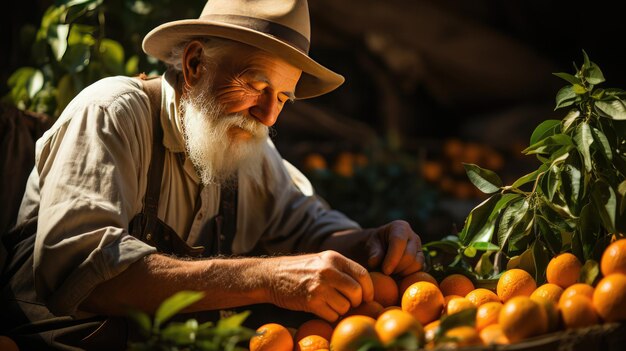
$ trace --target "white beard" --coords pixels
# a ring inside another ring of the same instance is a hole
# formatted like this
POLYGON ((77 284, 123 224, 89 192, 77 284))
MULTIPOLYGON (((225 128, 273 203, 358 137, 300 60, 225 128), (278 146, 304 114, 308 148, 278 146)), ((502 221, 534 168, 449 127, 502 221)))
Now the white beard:
POLYGON ((267 140, 269 132, 267 127, 253 118, 239 114, 223 115, 222 109, 212 96, 207 95, 211 84, 206 82, 190 92, 188 97, 181 98, 180 103, 183 121, 183 132, 188 156, 194 165, 203 185, 212 185, 232 186, 238 172, 240 176, 258 183, 262 177, 262 157, 264 144, 267 140), (243 140, 234 138, 228 133, 237 127, 247 131, 251 136, 243 140))

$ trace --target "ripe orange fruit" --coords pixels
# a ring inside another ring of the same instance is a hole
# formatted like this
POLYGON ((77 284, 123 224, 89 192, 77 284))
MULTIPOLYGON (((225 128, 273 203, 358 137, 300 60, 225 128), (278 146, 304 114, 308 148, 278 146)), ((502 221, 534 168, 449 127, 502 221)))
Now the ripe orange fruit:
POLYGON ((526 296, 515 296, 506 302, 502 308, 499 315, 499 322, 506 337, 512 342, 516 342, 526 338, 542 334, 547 332, 548 326, 546 311, 537 303, 526 296))
POLYGON ((425 339, 426 342, 432 342, 434 339, 435 334, 440 324, 440 320, 438 319, 428 324, 424 327, 425 339))
POLYGON ((570 297, 580 295, 578 296, 583 296, 592 299, 593 295, 594 289, 591 285, 583 283, 577 283, 572 285, 565 289, 561 295, 558 304, 559 308, 562 301, 570 297))
POLYGON ((468 293, 465 297, 473 303, 477 307, 485 303, 490 302, 501 302, 500 298, 493 292, 487 289, 482 288, 478 288, 468 293))
POLYGON ((297 342, 295 351, 316 351, 322 349, 329 349, 329 341, 326 339, 318 335, 309 335, 297 342))
POLYGON ((564 290, 559 286, 555 284, 550 283, 546 283, 536 289, 530 296, 530 298, 536 301, 541 300, 551 301, 552 303, 557 304, 564 290))
POLYGON ((460 274, 453 274, 444 278, 439 285, 440 290, 444 296, 450 295, 454 295, 465 296, 475 288, 471 280, 465 276, 460 274))
POLYGON ((250 339, 250 351, 292 351, 294 346, 292 335, 284 326, 274 323, 269 323, 264 325, 263 325, 256 330, 257 334, 250 339))
POLYGON ((426 272, 419 271, 406 276, 400 281, 399 286, 399 292, 401 296, 410 285, 420 281, 424 281, 429 282, 433 284, 438 287, 438 284, 436 280, 433 276, 426 272))
POLYGON ((467 299, 463 297, 458 297, 460 298, 455 298, 450 300, 447 305, 446 312, 449 315, 451 315, 462 311, 471 308, 476 308, 476 307, 472 302, 467 299))
POLYGON ((485 345, 500 344, 509 344, 510 342, 506 336, 503 332, 501 326, 498 324, 491 324, 480 331, 480 337, 485 345))
POLYGON ((592 302, 595 309, 605 322, 613 322, 626 320, 626 275, 618 273, 613 273, 603 278, 597 285, 593 294, 592 302))
POLYGON ((409 332, 415 335, 421 344, 423 344, 424 338, 424 331, 422 326, 410 313, 400 310, 391 310, 382 314, 377 320, 375 326, 376 331, 381 342, 385 345, 390 343, 400 336, 409 332))
POLYGON ((12 339, 7 336, 0 335, 0 350, 5 351, 19 351, 19 347, 18 346, 12 339))
POLYGON ((358 306, 350 309, 343 317, 344 318, 349 316, 360 315, 367 316, 376 319, 382 312, 384 308, 381 304, 375 301, 370 301, 366 302, 363 302, 358 306))
POLYGON ((458 298, 463 298, 463 296, 455 295, 446 295, 448 296, 444 296, 444 302, 443 309, 446 310, 447 310, 447 306, 449 302, 453 299, 458 298))
POLYGON ((546 299, 540 298, 531 298, 531 299, 540 305, 544 309, 546 313, 548 329, 547 332, 555 331, 559 328, 560 320, 560 316, 559 312, 558 305, 546 299))
POLYGON ((456 327, 449 330, 445 333, 445 339, 451 339, 451 341, 447 341, 442 344, 442 347, 445 348, 451 346, 455 348, 482 344, 482 341, 477 330, 472 327, 468 326, 459 326, 461 327, 456 327))
POLYGON ((304 164, 304 169, 308 171, 321 170, 323 170, 327 168, 327 164, 325 159, 321 154, 317 153, 310 153, 305 157, 304 164))
POLYGON ((375 320, 369 316, 354 315, 341 320, 337 325, 332 335, 330 343, 330 348, 334 351, 357 351, 363 344, 371 342, 379 342, 378 336, 375 329, 375 320))
POLYGON ((434 320, 439 318, 443 307, 444 298, 441 292, 434 284, 426 282, 418 282, 411 285, 403 294, 401 305, 403 310, 408 312, 421 323, 424 325, 434 320))
POLYGON ((424 161, 421 165, 421 172, 424 179, 428 181, 433 182, 439 179, 443 173, 443 167, 441 163, 436 161, 424 161))
POLYGON ((380 303, 384 307, 392 306, 397 304, 399 298, 398 287, 394 279, 389 276, 379 272, 369 272, 370 276, 373 283, 374 291, 374 300, 380 303))
POLYGON ((626 274, 626 239, 619 239, 610 244, 605 250, 602 256, 601 261, 601 271, 604 276, 607 276, 613 273, 619 273, 626 274))
POLYGON ((564 325, 569 329, 586 327, 591 325, 598 324, 598 317, 592 305, 592 301, 586 297, 580 295, 576 295, 565 299, 561 304, 560 307, 561 314, 564 325))
POLYGON ((500 311, 503 305, 499 302, 488 302, 479 306, 477 310, 476 317, 476 328, 479 332, 486 327, 493 324, 497 324, 500 311))
POLYGON ((512 269, 503 273, 499 279, 497 285, 497 294, 501 301, 505 302, 516 296, 530 296, 537 287, 534 278, 527 272, 521 269, 512 269))
POLYGON ((318 335, 326 339, 326 340, 330 340, 333 331, 333 327, 329 323, 324 320, 318 319, 312 319, 301 324, 296 333, 294 338, 296 343, 305 337, 311 335, 318 335))
POLYGON ((578 281, 582 267, 581 263, 576 256, 570 253, 563 253, 551 259, 546 269, 547 282, 558 285, 564 289, 574 284, 578 281))
POLYGON ((354 155, 349 152, 342 152, 336 157, 335 164, 333 169, 335 173, 348 178, 354 176, 354 155))

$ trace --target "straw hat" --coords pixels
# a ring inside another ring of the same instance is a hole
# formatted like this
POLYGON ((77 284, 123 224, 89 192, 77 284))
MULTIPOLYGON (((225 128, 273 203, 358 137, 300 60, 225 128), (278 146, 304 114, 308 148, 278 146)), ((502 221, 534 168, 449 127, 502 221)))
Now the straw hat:
POLYGON ((195 38, 210 36, 224 38, 247 44, 274 54, 304 71, 297 85, 295 94, 298 99, 315 97, 334 90, 344 82, 344 78, 319 64, 308 56, 310 41, 310 29, 308 5, 306 0, 209 0, 198 19, 189 19, 170 22, 160 25, 147 34, 143 41, 143 51, 165 62, 176 44, 195 38))

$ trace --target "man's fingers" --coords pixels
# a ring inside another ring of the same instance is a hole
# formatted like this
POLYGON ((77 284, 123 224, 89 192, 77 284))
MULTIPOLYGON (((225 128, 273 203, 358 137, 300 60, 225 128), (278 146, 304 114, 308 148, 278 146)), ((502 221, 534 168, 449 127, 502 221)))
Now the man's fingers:
POLYGON ((351 304, 345 296, 340 293, 336 291, 332 291, 325 297, 328 305, 331 308, 339 315, 343 315, 349 311, 351 304))
POLYGON ((378 267, 383 259, 385 252, 382 241, 379 239, 378 235, 374 234, 371 238, 368 243, 369 248, 368 267, 373 268, 378 267))
POLYGON ((408 236, 403 227, 393 225, 389 225, 387 229, 389 232, 386 234, 388 243, 388 249, 383 262, 382 269, 383 273, 389 275, 393 273, 401 259, 407 245, 408 236))
POLYGON ((345 257, 345 263, 344 272, 356 280, 361 287, 362 291, 363 301, 372 301, 374 294, 373 283, 369 274, 367 270, 363 267, 357 263, 345 257))
POLYGON ((330 322, 334 322, 339 318, 339 314, 332 308, 326 303, 324 303, 317 309, 310 311, 322 318, 330 322))
MULTIPOLYGON (((330 280, 332 280, 331 285, 341 294, 343 299, 347 299, 349 305, 355 307, 361 304, 363 297, 363 289, 358 280, 352 276, 341 271, 334 271, 335 273, 333 277, 329 277, 330 280)), ((335 311, 341 312, 337 310, 335 311)))

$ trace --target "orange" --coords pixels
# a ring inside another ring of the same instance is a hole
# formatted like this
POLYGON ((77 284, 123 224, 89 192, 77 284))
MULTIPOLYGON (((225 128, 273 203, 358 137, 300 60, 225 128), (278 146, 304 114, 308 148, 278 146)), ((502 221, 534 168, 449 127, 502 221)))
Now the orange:
POLYGON ((317 153, 311 153, 306 156, 306 157, 304 161, 304 169, 308 171, 321 170, 323 170, 327 168, 327 164, 325 159, 321 154, 317 153))
POLYGON ((411 285, 403 294, 401 305, 403 310, 408 312, 421 323, 424 325, 434 320, 439 318, 443 307, 444 299, 442 293, 434 284, 427 282, 418 282, 411 285))
POLYGON ((560 309, 563 322, 566 328, 571 329, 576 328, 580 328, 593 325, 598 323, 598 317, 595 311, 591 300, 586 297, 580 295, 576 295, 565 299, 560 305, 560 309))
POLYGON ((594 289, 591 285, 583 283, 577 283, 570 286, 563 291, 559 300, 558 305, 561 306, 561 301, 566 299, 570 297, 578 295, 588 297, 586 298, 592 299, 593 295, 594 289))
POLYGON ((354 155, 349 152, 342 152, 336 157, 335 164, 333 169, 335 173, 348 178, 353 176, 354 172, 354 155))
POLYGON ((610 244, 605 250, 602 256, 601 261, 601 271, 604 276, 607 276, 613 273, 619 273, 626 274, 626 239, 619 239, 610 244))
POLYGON ((596 311, 605 322, 613 322, 626 320, 626 275, 618 273, 613 273, 603 278, 597 285, 593 294, 592 301, 596 311))
POLYGON ((515 342, 547 332, 548 326, 546 311, 536 302, 526 296, 515 296, 505 303, 500 312, 498 321, 505 335, 511 342, 515 342))
POLYGON ((582 267, 581 263, 576 256, 570 253, 563 253, 551 259, 546 269, 546 277, 548 282, 558 285, 564 289, 574 284, 578 281, 582 267))
POLYGON ((421 170, 423 178, 428 181, 433 182, 440 179, 440 178, 443 173, 443 167, 441 163, 436 161, 424 161, 421 165, 421 170))
POLYGON ((480 331, 480 337, 482 341, 485 345, 498 344, 509 344, 510 342, 506 336, 503 332, 501 326, 498 324, 491 324, 480 331))
POLYGON ((282 325, 274 323, 270 323, 263 325, 256 330, 257 334, 250 339, 250 351, 292 351, 294 346, 293 339, 290 332, 282 325))
POLYGON ((329 344, 328 340, 318 335, 310 335, 303 338, 297 343, 295 351, 316 351, 322 349, 329 349, 329 344))
POLYGON ((377 320, 375 326, 376 331, 381 342, 385 345, 391 343, 397 338, 409 332, 416 336, 416 337, 422 345, 424 341, 424 330, 421 324, 409 313, 401 310, 391 310, 382 314, 377 320))
POLYGON ((0 335, 0 350, 5 351, 19 351, 19 347, 18 346, 12 339, 7 336, 4 336, 0 335))
POLYGON ((356 351, 363 345, 372 342, 379 342, 378 336, 375 329, 375 325, 376 321, 371 317, 358 315, 350 316, 340 321, 333 332, 330 343, 330 348, 334 351, 356 351))
POLYGON ((475 288, 471 280, 465 276, 460 274, 453 274, 446 277, 440 282, 439 287, 441 291, 444 296, 450 295, 454 295, 465 296, 475 288))
POLYGON ((303 323, 298 329, 296 333, 294 338, 296 342, 300 341, 303 338, 310 335, 318 335, 326 339, 326 340, 330 340, 333 331, 333 327, 329 323, 324 320, 318 319, 313 319, 303 323))
POLYGON ((362 315, 370 317, 374 319, 378 318, 378 317, 382 312, 384 308, 381 304, 375 301, 370 301, 368 302, 362 302, 359 306, 352 308, 343 316, 344 318, 349 316, 358 315, 362 315))
POLYGON ((512 269, 503 273, 499 279, 497 285, 497 294, 501 301, 505 302, 516 296, 530 296, 537 287, 534 279, 527 271, 520 269, 512 269))
POLYGON ((443 343, 442 347, 445 348, 449 346, 453 346, 455 348, 482 344, 482 341, 477 330, 472 327, 468 326, 459 326, 461 327, 456 327, 449 330, 445 333, 445 339, 452 339, 443 343))
POLYGON ((446 295, 448 296, 444 296, 444 302, 443 309, 446 310, 447 310, 447 306, 449 302, 453 299, 457 298, 461 298, 464 296, 454 295, 446 295))
POLYGON ((461 297, 457 298, 455 298, 450 300, 447 305, 446 312, 449 315, 451 315, 462 311, 471 308, 476 308, 476 307, 472 302, 465 298, 461 297))
POLYGON ((559 329, 560 319, 560 313, 558 307, 558 305, 546 299, 538 298, 530 298, 536 302, 545 310, 548 324, 548 328, 547 332, 555 331, 559 329))
POLYGON ((503 305, 499 302, 487 302, 478 307, 476 315, 476 323, 475 325, 477 330, 480 331, 486 327, 490 325, 498 323, 498 319, 500 311, 503 305))
POLYGON ((389 276, 379 272, 369 272, 370 276, 373 283, 374 291, 374 300, 380 303, 384 307, 392 306, 397 304, 399 298, 398 287, 394 279, 389 276))
POLYGON ((477 307, 485 303, 490 302, 501 302, 499 297, 493 292, 487 289, 482 288, 478 288, 468 293, 465 297, 473 303, 477 307))
POLYGON ((428 273, 421 271, 405 276, 400 282, 399 287, 399 291, 400 295, 404 293, 409 286, 416 282, 423 281, 429 282, 437 286, 439 285, 436 280, 433 276, 428 273))
POLYGON ((536 289, 530 296, 530 298, 536 301, 541 300, 551 301, 552 303, 557 304, 564 290, 559 286, 555 284, 550 283, 546 283, 536 289))
POLYGON ((432 342, 434 339, 435 334, 440 324, 440 320, 438 319, 428 324, 424 327, 425 339, 426 342, 432 342))

